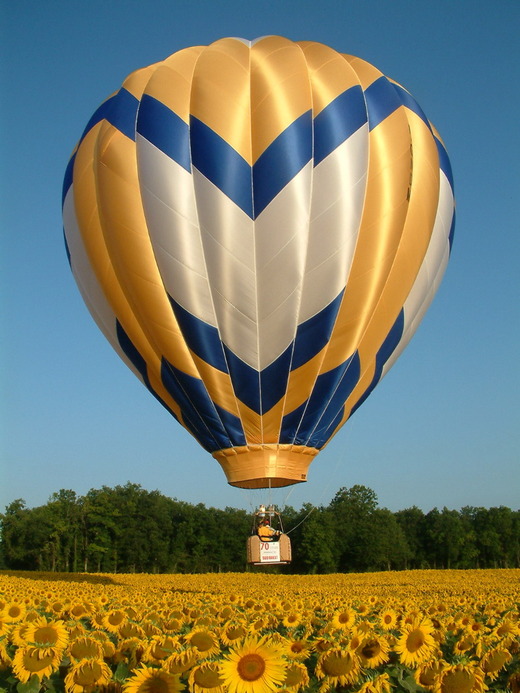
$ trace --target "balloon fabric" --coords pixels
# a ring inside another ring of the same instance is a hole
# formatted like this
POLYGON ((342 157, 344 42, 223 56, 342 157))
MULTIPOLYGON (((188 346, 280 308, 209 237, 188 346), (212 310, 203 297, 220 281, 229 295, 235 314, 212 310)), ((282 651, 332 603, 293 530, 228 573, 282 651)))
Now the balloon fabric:
POLYGON ((232 38, 181 50, 162 61, 132 73, 94 113, 69 161, 64 181, 63 212, 66 245, 73 274, 90 312, 116 351, 150 391, 222 466, 230 484, 246 488, 277 487, 306 480, 310 462, 364 401, 409 342, 440 284, 450 254, 454 224, 453 183, 448 155, 438 133, 408 91, 368 63, 315 42, 293 42, 277 35, 250 41, 232 38))

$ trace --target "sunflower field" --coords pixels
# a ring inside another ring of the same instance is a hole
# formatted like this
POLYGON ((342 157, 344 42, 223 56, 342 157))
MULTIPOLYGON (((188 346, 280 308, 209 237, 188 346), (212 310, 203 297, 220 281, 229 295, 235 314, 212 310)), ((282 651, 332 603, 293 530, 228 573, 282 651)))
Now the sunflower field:
POLYGON ((121 693, 266 693, 272 691, 388 693, 392 692, 482 693, 486 690, 520 692, 520 569, 469 571, 412 571, 306 576, 235 573, 193 575, 0 573, 0 691, 31 693, 42 691, 121 693))

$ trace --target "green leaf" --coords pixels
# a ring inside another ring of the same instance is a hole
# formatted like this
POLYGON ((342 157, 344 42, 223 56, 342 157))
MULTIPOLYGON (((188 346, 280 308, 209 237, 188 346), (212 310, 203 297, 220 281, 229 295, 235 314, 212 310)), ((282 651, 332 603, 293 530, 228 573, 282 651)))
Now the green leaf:
POLYGON ((40 680, 37 675, 33 675, 27 683, 19 682, 16 687, 17 693, 39 693, 41 686, 40 680))
POLYGON ((124 662, 120 662, 117 667, 114 673, 114 678, 117 682, 122 683, 126 680, 130 672, 128 665, 124 662))

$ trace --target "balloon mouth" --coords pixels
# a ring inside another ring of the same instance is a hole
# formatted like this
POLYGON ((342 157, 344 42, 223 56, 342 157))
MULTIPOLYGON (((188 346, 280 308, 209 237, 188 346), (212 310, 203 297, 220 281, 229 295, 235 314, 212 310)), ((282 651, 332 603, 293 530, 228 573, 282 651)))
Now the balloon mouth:
POLYGON ((275 444, 263 444, 224 449, 213 453, 213 457, 219 462, 225 473, 229 484, 236 487, 249 489, 264 488, 275 488, 305 482, 310 464, 319 451, 315 448, 303 446, 275 444))

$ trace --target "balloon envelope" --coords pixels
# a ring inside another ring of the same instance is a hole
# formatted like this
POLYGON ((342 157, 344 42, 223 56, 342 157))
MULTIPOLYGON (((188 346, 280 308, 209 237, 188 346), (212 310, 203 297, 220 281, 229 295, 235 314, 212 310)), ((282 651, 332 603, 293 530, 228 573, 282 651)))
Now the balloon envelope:
POLYGON ((407 344, 437 290, 448 260, 453 235, 454 201, 450 163, 438 134, 410 94, 367 62, 320 44, 270 36, 252 42, 231 38, 179 51, 163 61, 134 72, 93 114, 70 160, 64 181, 63 208, 65 235, 72 270, 86 304, 115 350, 159 401, 221 463, 230 484, 248 488, 286 485, 306 480, 309 463, 367 397, 407 344))

